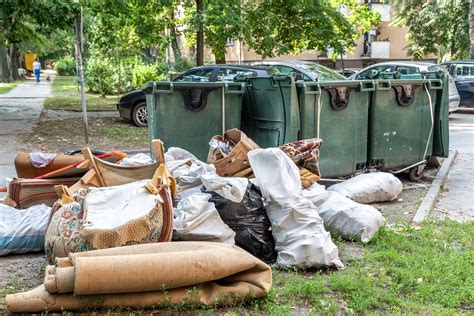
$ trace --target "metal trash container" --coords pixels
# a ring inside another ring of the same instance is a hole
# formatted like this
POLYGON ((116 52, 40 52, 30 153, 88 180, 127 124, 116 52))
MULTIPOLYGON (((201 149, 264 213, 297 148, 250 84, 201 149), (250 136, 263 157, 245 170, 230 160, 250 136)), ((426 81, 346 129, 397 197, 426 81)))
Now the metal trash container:
POLYGON ((239 77, 235 79, 238 82, 245 82, 246 88, 242 108, 242 131, 262 148, 272 147, 276 147, 286 143, 298 140, 298 134, 300 127, 300 118, 295 83, 291 76, 283 75, 276 75, 269 77, 239 77))
POLYGON ((320 170, 323 178, 331 178, 352 175, 358 170, 365 168, 367 159, 368 119, 368 115, 370 100, 370 94, 375 88, 374 81, 364 81, 347 80, 343 81, 309 82, 297 81, 301 119, 301 130, 299 139, 306 139, 318 137, 323 140, 320 152, 320 170))
POLYGON ((204 162, 207 158, 209 147, 208 143, 213 136, 224 133, 227 129, 240 128, 241 119, 242 97, 245 91, 245 83, 221 82, 150 82, 142 88, 146 95, 147 108, 149 117, 148 130, 150 142, 154 139, 161 139, 167 148, 174 146, 187 150, 204 162))
POLYGON ((370 166, 396 173, 409 170, 410 178, 415 181, 420 179, 428 157, 432 155, 433 143, 434 118, 437 99, 437 90, 443 89, 442 81, 436 79, 432 80, 424 79, 415 80, 395 79, 377 80, 376 88, 372 95, 372 101, 369 116, 369 136, 368 161, 370 166))

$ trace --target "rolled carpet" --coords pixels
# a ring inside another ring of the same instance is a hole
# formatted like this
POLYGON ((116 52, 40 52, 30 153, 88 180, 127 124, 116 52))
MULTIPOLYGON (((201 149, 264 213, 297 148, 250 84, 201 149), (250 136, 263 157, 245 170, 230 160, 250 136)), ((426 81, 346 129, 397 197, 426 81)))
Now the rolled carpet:
POLYGON ((174 242, 149 244, 106 249, 73 254, 70 256, 72 267, 48 267, 44 285, 27 292, 9 295, 5 298, 9 312, 31 312, 73 310, 81 310, 93 308, 147 308, 165 306, 184 302, 196 304, 230 304, 266 295, 271 288, 272 276, 270 267, 258 259, 236 246, 225 244, 205 242, 174 242))

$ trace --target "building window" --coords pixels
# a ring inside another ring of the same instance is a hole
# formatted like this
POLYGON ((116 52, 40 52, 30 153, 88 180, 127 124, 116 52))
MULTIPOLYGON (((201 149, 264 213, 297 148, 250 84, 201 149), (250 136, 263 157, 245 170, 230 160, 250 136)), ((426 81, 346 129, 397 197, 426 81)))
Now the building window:
POLYGON ((229 36, 226 40, 226 46, 231 46, 235 45, 235 41, 234 38, 230 37, 229 36))

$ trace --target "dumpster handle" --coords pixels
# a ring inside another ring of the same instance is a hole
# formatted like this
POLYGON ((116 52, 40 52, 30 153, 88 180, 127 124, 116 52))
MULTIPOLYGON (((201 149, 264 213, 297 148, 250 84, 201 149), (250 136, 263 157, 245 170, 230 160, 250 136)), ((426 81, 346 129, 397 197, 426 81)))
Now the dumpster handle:
POLYGON ((318 83, 310 84, 309 85, 305 82, 303 82, 303 88, 304 94, 309 95, 321 94, 321 88, 319 84, 318 83), (318 89, 314 90, 308 89, 308 87, 315 87, 318 89))
POLYGON ((377 81, 376 86, 377 86, 377 90, 391 90, 392 85, 391 81, 377 81))
POLYGON ((229 86, 227 82, 224 87, 225 87, 225 93, 228 94, 243 94, 245 91, 245 85, 244 83, 240 83, 239 90, 235 90, 229 89, 229 86))
POLYGON ((155 81, 153 84, 153 91, 154 93, 163 94, 172 94, 174 89, 174 82, 164 83, 169 85, 169 89, 157 89, 157 86, 155 81))
POLYGON ((225 91, 228 90, 228 84, 226 81, 224 85, 222 88, 221 96, 222 96, 222 131, 222 135, 224 135, 225 131, 225 91))
POLYGON ((374 81, 369 81, 363 82, 365 81, 360 81, 359 84, 359 90, 362 92, 370 91, 374 91, 375 89, 375 85, 374 81))
POLYGON ((428 81, 428 89, 433 90, 442 90, 443 88, 442 80, 438 79, 432 79, 428 81))
POLYGON ((394 174, 398 174, 410 169, 427 163, 427 161, 425 160, 421 160, 423 161, 420 161, 407 167, 403 168, 399 170, 393 171, 394 170, 389 170, 390 173, 394 174))
POLYGON ((426 84, 424 85, 425 89, 425 90, 428 96, 430 109, 431 122, 431 126, 429 135, 428 140, 426 145, 424 154, 423 159, 426 159, 426 156, 431 139, 433 131, 434 123, 434 116, 433 112, 432 101, 431 96, 428 90, 428 85, 426 84))
MULTIPOLYGON (((321 94, 319 89, 319 92, 317 96, 317 115, 318 113, 317 120, 317 132, 316 137, 319 138, 320 138, 320 128, 321 104, 321 94)), ((319 84, 318 87, 320 90, 319 84)))

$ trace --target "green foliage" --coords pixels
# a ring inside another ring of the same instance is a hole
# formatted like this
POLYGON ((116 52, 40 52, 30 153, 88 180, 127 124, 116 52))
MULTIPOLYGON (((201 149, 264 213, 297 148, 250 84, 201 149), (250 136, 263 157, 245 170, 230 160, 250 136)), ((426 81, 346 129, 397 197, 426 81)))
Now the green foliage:
POLYGON ((182 58, 178 60, 173 64, 172 65, 172 69, 177 72, 183 72, 188 70, 196 66, 196 64, 194 60, 183 58, 182 58))
POLYGON ((429 54, 437 54, 441 60, 446 51, 450 53, 452 59, 460 59, 469 57, 469 1, 461 0, 393 0, 393 4, 395 9, 395 24, 409 27, 408 36, 409 43, 407 47, 407 52, 416 59, 420 59, 429 54))
POLYGON ((112 94, 116 92, 114 85, 114 81, 115 69, 110 61, 104 58, 94 58, 88 61, 85 74, 85 80, 90 92, 99 93, 104 96, 108 94, 112 94))
MULTIPOLYGON (((208 0, 204 1, 204 11, 202 15, 197 13, 195 7, 195 1, 185 1, 185 18, 181 23, 188 26, 185 30, 185 35, 190 44, 194 44, 196 40, 195 35, 198 30, 202 28, 205 34, 205 42, 212 50, 212 52, 215 56, 217 61, 221 61, 225 60, 226 46, 226 42, 228 38, 237 39, 242 39, 243 30, 246 27, 243 18, 243 8, 242 1, 238 0, 218 1, 220 0, 208 0)), ((252 3, 253 1, 248 1, 252 3)))
POLYGON ((140 66, 136 66, 133 70, 132 83, 134 87, 139 87, 150 81, 156 81, 163 80, 167 77, 166 76, 165 74, 159 74, 156 66, 154 65, 138 65, 140 66))
POLYGON ((55 69, 59 75, 63 76, 74 75, 76 74, 76 63, 75 59, 71 56, 65 56, 57 61, 55 64, 55 69))
POLYGON ((263 0, 255 3, 251 1, 246 3, 246 8, 244 36, 248 45, 264 58, 284 54, 298 54, 305 50, 332 51, 337 55, 350 51, 355 45, 354 40, 361 36, 361 31, 366 30, 379 22, 380 18, 378 14, 371 11, 365 6, 358 5, 355 0, 312 1, 296 0, 263 0), (350 11, 348 17, 341 12, 344 7, 350 11))

